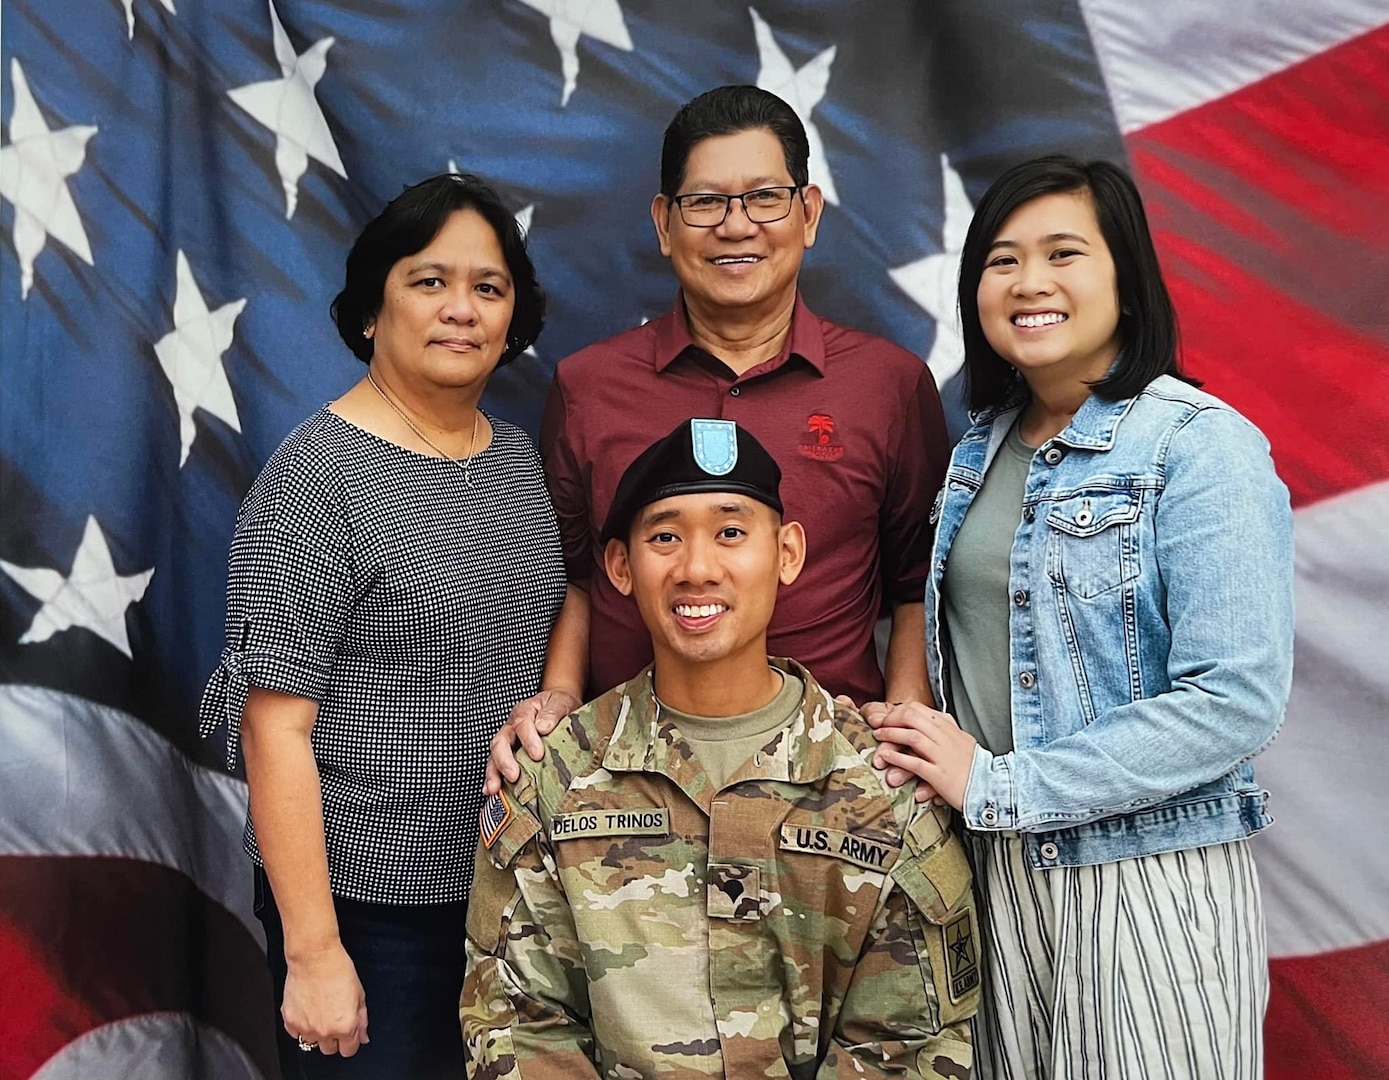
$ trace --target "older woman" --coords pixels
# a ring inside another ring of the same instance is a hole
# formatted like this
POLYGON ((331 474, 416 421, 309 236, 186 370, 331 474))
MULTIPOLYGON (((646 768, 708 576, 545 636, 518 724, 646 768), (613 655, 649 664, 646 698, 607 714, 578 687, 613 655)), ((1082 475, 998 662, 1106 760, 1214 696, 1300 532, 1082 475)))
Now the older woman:
POLYGON ((1077 1077, 1255 1080, 1263 1075, 1261 1032, 1268 982, 1258 879, 1247 838, 1272 823, 1249 761, 1274 737, 1288 699, 1292 658, 1292 517, 1262 433, 1231 407, 1197 388, 1178 368, 1176 322, 1136 187, 1112 164, 1051 157, 1020 164, 1000 177, 980 201, 963 249, 959 296, 966 349, 965 376, 974 423, 957 445, 933 520, 939 521, 926 597, 931 682, 942 712, 912 703, 873 715, 891 782, 913 771, 961 812, 971 844, 984 919, 985 994, 975 1041, 980 1077, 1037 1080, 1077 1077))
POLYGON ((463 933, 488 740, 515 702, 540 688, 546 643, 566 593, 558 534, 536 453, 522 431, 484 413, 478 404, 491 372, 529 347, 543 324, 543 298, 516 222, 493 191, 474 177, 443 174, 407 189, 364 229, 348 256, 345 286, 333 305, 339 333, 367 368, 365 379, 292 431, 267 464, 240 509, 230 555, 226 648, 203 701, 203 734, 227 722, 229 765, 243 752, 251 800, 244 844, 255 865, 257 905, 285 1031, 281 1056, 287 1075, 401 1077, 460 1075, 463 1067, 456 1003, 464 972, 463 933))

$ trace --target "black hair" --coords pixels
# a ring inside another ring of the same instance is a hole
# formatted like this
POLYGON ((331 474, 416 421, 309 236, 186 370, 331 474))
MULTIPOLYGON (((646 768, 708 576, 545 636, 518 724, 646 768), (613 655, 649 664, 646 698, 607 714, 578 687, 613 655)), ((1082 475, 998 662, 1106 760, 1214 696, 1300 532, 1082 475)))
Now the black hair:
POLYGON ((1013 166, 994 181, 976 207, 962 251, 958 295, 965 356, 964 369, 967 403, 972 412, 1017 403, 1026 397, 1026 385, 1019 373, 991 347, 983 331, 978 309, 977 291, 993 241, 1010 215, 1027 202, 1047 194, 1083 192, 1089 196, 1103 237, 1114 261, 1118 299, 1120 352, 1109 374, 1091 385, 1093 394, 1111 401, 1134 396, 1163 373, 1200 385, 1179 370, 1177 317, 1162 275, 1139 192, 1127 172, 1105 160, 1084 162, 1066 155, 1049 155, 1013 166))
POLYGON ((474 175, 445 173, 407 187, 364 227, 347 257, 344 289, 333 300, 330 311, 341 337, 357 358, 369 364, 375 344, 363 334, 380 312, 387 276, 396 262, 427 247, 454 211, 474 210, 490 224, 499 241, 514 290, 514 308, 499 366, 508 363, 535 342, 544 324, 545 297, 526 249, 525 237, 515 219, 492 188, 474 175))
POLYGON ((776 95, 752 85, 725 85, 708 91, 692 99, 679 110, 665 131, 661 159, 661 193, 669 198, 676 195, 684 181, 689 154, 695 145, 710 137, 736 134, 749 130, 766 129, 781 142, 785 164, 794 184, 802 188, 809 184, 809 145, 804 126, 791 106, 776 95))

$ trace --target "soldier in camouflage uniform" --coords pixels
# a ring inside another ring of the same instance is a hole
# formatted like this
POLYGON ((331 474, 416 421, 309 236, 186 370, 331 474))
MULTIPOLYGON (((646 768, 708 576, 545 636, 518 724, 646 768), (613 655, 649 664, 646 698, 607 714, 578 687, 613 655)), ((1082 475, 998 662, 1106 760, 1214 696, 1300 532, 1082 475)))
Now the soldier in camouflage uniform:
POLYGON ((946 811, 915 801, 910 787, 891 789, 870 763, 878 743, 857 711, 836 703, 799 664, 765 657, 765 633, 778 583, 793 580, 804 557, 804 534, 795 523, 781 525, 777 466, 756 441, 729 422, 694 420, 651 447, 624 475, 608 521, 608 572, 619 589, 634 592, 655 646, 654 666, 573 713, 547 739, 544 761, 522 760, 522 777, 486 802, 468 921, 469 970, 459 1005, 471 1078, 932 1077, 966 1080, 971 1062, 968 1023, 979 998, 979 967, 969 867, 946 811), (705 704, 708 717, 765 707, 769 697, 789 700, 785 721, 724 761, 681 728, 705 704))

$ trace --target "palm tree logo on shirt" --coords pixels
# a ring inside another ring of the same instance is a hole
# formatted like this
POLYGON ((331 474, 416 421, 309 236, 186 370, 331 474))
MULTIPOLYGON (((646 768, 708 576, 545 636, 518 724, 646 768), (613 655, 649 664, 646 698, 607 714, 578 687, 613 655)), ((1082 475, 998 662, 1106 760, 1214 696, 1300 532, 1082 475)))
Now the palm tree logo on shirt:
POLYGON ((807 417, 806 432, 798 446, 799 452, 804 456, 817 460, 830 462, 839 460, 845 454, 845 446, 835 443, 836 423, 831 414, 824 412, 814 412, 807 417))

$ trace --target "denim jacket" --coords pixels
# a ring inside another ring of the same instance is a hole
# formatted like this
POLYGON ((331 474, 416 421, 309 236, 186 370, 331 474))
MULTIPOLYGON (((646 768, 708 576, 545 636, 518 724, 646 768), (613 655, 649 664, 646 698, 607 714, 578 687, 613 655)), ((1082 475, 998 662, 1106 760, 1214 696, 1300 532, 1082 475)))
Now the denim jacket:
MULTIPOLYGON (((1009 663, 1014 751, 999 756, 976 748, 963 813, 969 829, 1022 831, 1034 867, 1090 864, 1244 838, 1273 823, 1248 761, 1271 741, 1281 722, 1290 690, 1293 636, 1292 520, 1287 489, 1276 475, 1263 434, 1228 405, 1176 379, 1164 375, 1127 401, 1089 397, 1066 429, 1039 448, 1028 470, 1022 515, 1010 556, 1009 663)), ((953 542, 987 468, 1018 414, 1015 408, 979 415, 955 449, 932 517, 937 529, 926 600, 930 678, 936 699, 947 712, 951 702, 940 613, 940 585, 953 542)))

